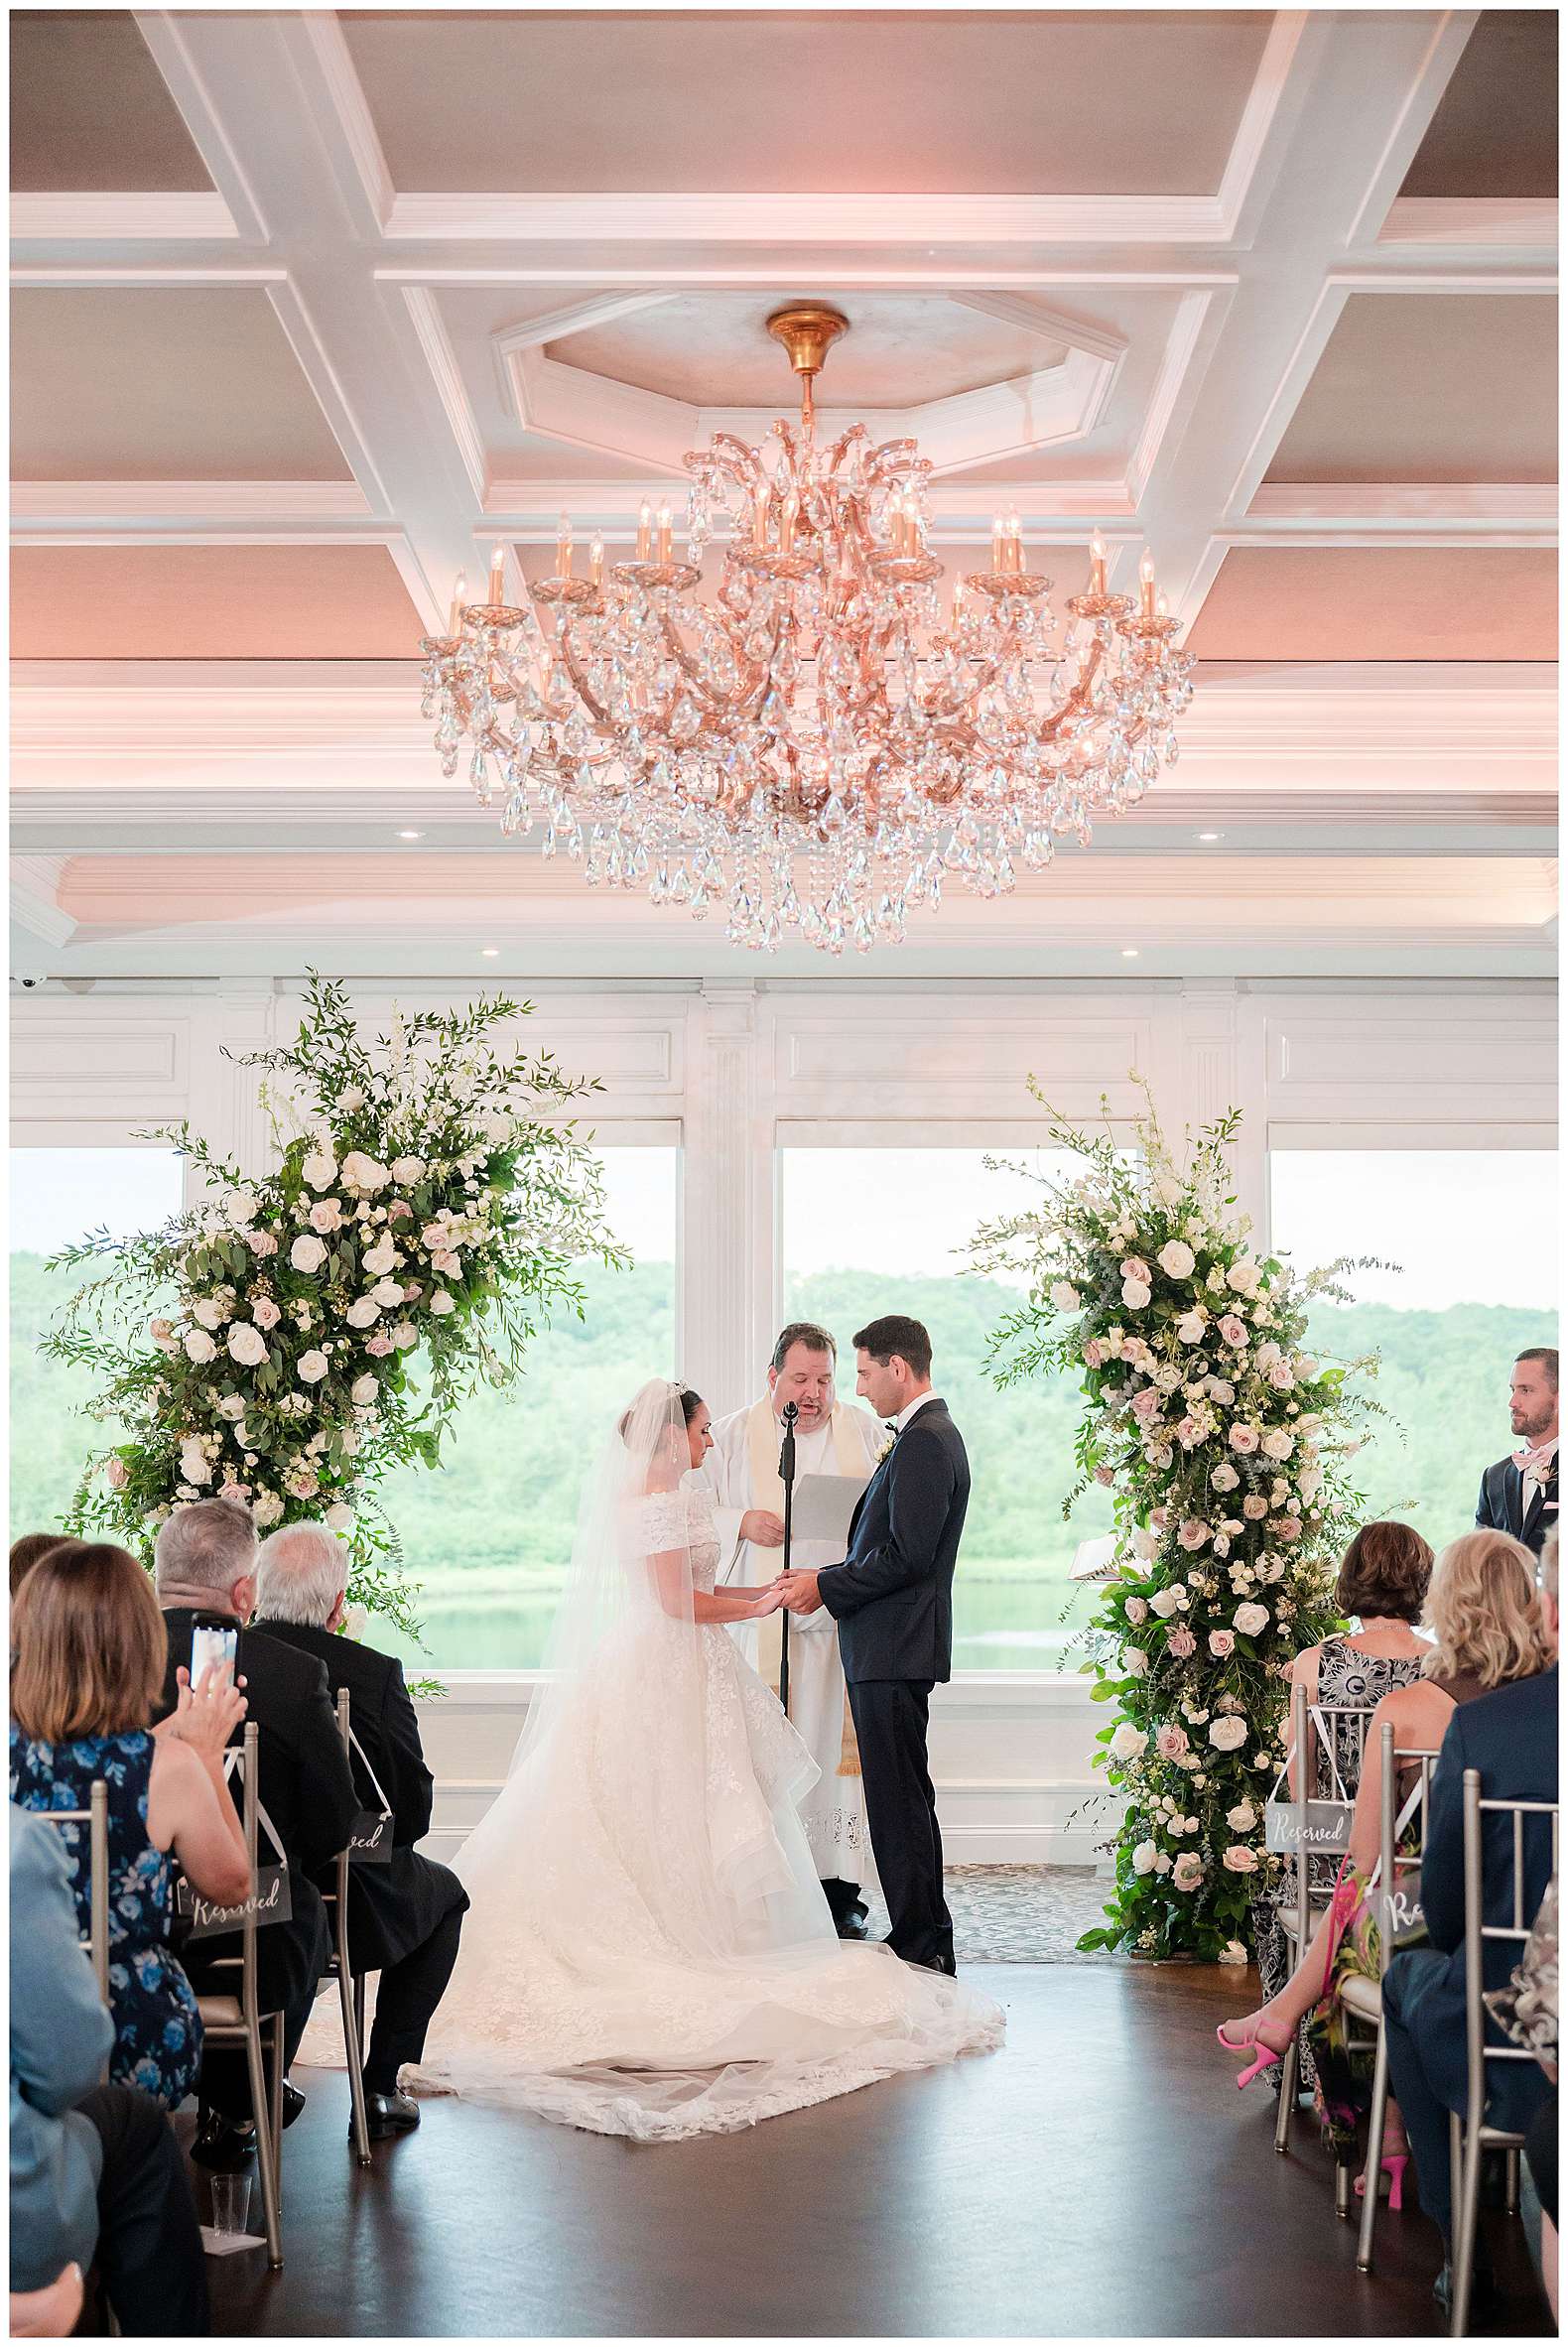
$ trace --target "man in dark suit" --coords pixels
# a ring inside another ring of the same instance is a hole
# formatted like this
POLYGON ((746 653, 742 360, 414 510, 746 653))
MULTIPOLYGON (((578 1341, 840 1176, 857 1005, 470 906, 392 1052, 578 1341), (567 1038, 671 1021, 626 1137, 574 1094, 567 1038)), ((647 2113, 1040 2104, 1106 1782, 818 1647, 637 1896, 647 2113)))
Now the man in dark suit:
POLYGON ((1510 1421, 1514 1436, 1522 1439, 1520 1449, 1489 1468, 1483 1477, 1476 1515, 1477 1527, 1505 1530, 1539 1556, 1548 1527, 1556 1522, 1558 1499, 1558 1351, 1539 1346, 1522 1352, 1514 1363, 1510 1388, 1510 1421))
POLYGON ((271 1534, 258 1552, 257 1619, 265 1632, 321 1662, 332 1697, 347 1687, 360 1799, 366 1808, 391 1809, 393 1846, 389 1863, 356 1864, 350 1875, 349 1947, 355 1972, 379 1974, 375 2016, 363 2074, 370 2135, 380 2138, 419 2125, 419 2105, 399 2092, 399 2069, 422 2058, 428 2026, 455 1967, 467 1895, 457 1876, 413 1848, 430 1828, 434 1780, 424 1759, 417 1717, 398 1660, 338 1633, 346 1603, 347 1557, 341 1544, 323 1526, 299 1522, 271 1534))
MULTIPOLYGON (((1465 2003, 1463 1780, 1466 1769, 1479 1769, 1485 1799, 1554 1802, 1558 1796, 1558 1672, 1555 1665, 1535 1677, 1512 1682, 1459 1707, 1448 1728, 1433 1776, 1421 1874, 1422 1901, 1430 1945, 1394 1952, 1382 1978, 1382 2007, 1392 2093, 1402 2115, 1416 2164, 1421 2204, 1443 2232, 1446 2262, 1436 2287, 1440 2303, 1450 2303, 1452 2234, 1449 2112, 1466 2113, 1468 2098, 1465 2003)), ((1489 2114, 1497 2125, 1522 2133, 1552 2088, 1536 2063, 1512 2061, 1488 2067, 1489 2114)), ((1506 1814, 1484 1815, 1483 1878, 1484 1923, 1494 1926, 1512 1924, 1512 1825, 1506 1814)), ((1552 1870, 1550 1820, 1538 1815, 1524 1819, 1524 1914, 1527 1923, 1541 1903, 1552 1870)), ((1552 1538, 1543 1563, 1538 1603, 1554 1654, 1558 1638, 1556 1537, 1552 1538)), ((1521 1950, 1519 1941, 1487 1941, 1483 1965, 1487 1988, 1503 1988, 1521 1950)), ((1507 2042, 1490 2021, 1489 2040, 1500 2045, 1507 2042)))
MULTIPOLYGON (((245 1506, 215 1498, 175 1509, 159 1530, 155 1562, 157 1589, 169 1636, 169 1662, 160 1715, 177 1707, 176 1669, 191 1660, 193 1623, 197 1615, 220 1617, 238 1627, 237 1675, 244 1681, 249 1718, 259 1729, 259 1797, 287 1860, 292 1916, 258 1930, 257 1959, 262 2008, 285 2012, 285 2067, 292 2060, 330 1955, 329 1925, 313 1875, 342 1849, 360 1808, 320 1661, 265 1633, 243 1628, 255 1606, 256 1534, 245 1506)), ((254 2131, 244 2054, 220 2048, 204 2056, 200 2093, 210 2112, 192 2150, 206 2165, 230 2165, 254 2151, 254 2131)), ((197 1993, 233 1994, 235 1975, 212 1969, 219 1958, 240 1953, 238 1935, 189 1941, 182 1958, 197 1993)), ((285 2124, 303 2101, 289 2089, 285 2124)))
POLYGON ((929 1699, 933 1685, 951 1677, 952 1584, 971 1486, 967 1453, 945 1403, 931 1389, 931 1340, 919 1321, 889 1314, 855 1335, 859 1392, 894 1429, 894 1439, 855 1508, 845 1563, 783 1577, 785 1604, 797 1614, 825 1605, 839 1623, 841 1647, 860 1759, 873 1855, 891 1920, 888 1944, 905 1960, 951 1975, 955 1971, 952 1921, 944 1896, 942 1845, 927 1755, 929 1699))

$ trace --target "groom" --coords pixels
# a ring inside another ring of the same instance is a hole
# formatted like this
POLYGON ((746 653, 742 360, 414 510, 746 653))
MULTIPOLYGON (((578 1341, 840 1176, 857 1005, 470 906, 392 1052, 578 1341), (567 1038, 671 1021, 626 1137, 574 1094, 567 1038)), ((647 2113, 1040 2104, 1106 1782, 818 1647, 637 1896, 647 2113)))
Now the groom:
POLYGON ((894 1428, 894 1438, 855 1508, 845 1563, 781 1576, 784 1602, 792 1613, 807 1614, 824 1605, 839 1623, 841 1647, 860 1757, 872 1851, 892 1921, 887 1943, 904 1959, 951 1976, 955 1971, 952 1921, 944 1897, 942 1846, 926 1754, 930 1688, 951 1676, 952 1585, 970 1488, 968 1456, 948 1409, 930 1386, 931 1345, 926 1329, 912 1318, 888 1314, 856 1333, 857 1391, 894 1428))

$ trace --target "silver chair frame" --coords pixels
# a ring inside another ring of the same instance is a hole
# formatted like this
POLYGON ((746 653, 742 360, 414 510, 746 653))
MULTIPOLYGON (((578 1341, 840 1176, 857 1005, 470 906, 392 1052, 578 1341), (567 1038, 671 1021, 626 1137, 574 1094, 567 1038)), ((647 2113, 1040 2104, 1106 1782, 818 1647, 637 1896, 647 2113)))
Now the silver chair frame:
MULTIPOLYGON (((1282 1906, 1277 1911, 1286 1934, 1294 1940, 1298 1958, 1309 1942, 1317 1917, 1324 1911, 1325 1901, 1320 1891, 1314 1914, 1310 1854, 1304 1847, 1309 1802, 1315 1797, 1315 1773, 1308 1742, 1312 1708, 1329 1718, 1361 1721, 1360 1748, 1364 1751, 1367 1726, 1376 1706, 1324 1703, 1309 1706, 1306 1689, 1297 1682, 1291 1690, 1291 1749, 1296 1762, 1293 1802, 1298 1818, 1297 1894, 1294 1911, 1282 1906)), ((1288 2152, 1290 2122, 1298 2089, 1300 2028, 1293 2032, 1281 2061, 1279 2104, 1273 2147, 1280 2155, 1288 2152)), ((1348 2193, 1348 2183, 1337 2181, 1337 2202, 1348 2193)), ((1348 2201, 1339 2213, 1348 2215, 1348 2201)))
POLYGON ((1487 2120, 1487 2063, 1510 2061, 1534 2063, 1536 2057, 1524 2047, 1489 2045, 1486 2036, 1483 1963, 1487 1941, 1526 1942, 1534 1917, 1524 1913, 1524 1819, 1532 1814, 1551 1818, 1551 1873, 1558 1869, 1558 1804, 1549 1802, 1483 1798, 1481 1771, 1467 1768, 1463 1778, 1463 1818, 1467 2078, 1467 2118, 1450 2114, 1450 2147, 1454 2172, 1454 2265, 1450 2337, 1466 2336, 1478 2234, 1482 2156, 1490 2149, 1509 2153, 1509 2213, 1517 2204, 1517 2155, 1526 2141, 1521 2134, 1490 2125, 1487 2120), (1484 1921, 1483 1818, 1489 1813, 1508 1815, 1512 1822, 1511 1923, 1491 1926, 1484 1921))
POLYGON ((244 2045, 257 2138, 257 2150, 269 2268, 282 2270, 281 2133, 284 2063, 284 2013, 265 2014, 260 2011, 256 1954, 257 1924, 254 1903, 257 1873, 259 1784, 258 1728, 253 1720, 244 1727, 242 1757, 244 1778, 242 1823, 251 1883, 251 1901, 241 1930, 241 1956, 215 1959, 214 1970, 239 1970, 239 2019, 233 2021, 216 2010, 232 1999, 197 1995, 206 2044, 244 2045), (270 2057, 271 2089, 263 2056, 263 2037, 270 2057))
POLYGON ((84 1810, 42 1810, 30 1812, 55 1825, 85 1824, 89 1827, 89 1930, 84 1945, 88 1951, 99 1997, 106 2007, 110 2005, 109 1980, 108 1908, 109 1896, 107 1832, 108 1818, 108 1787, 105 1779, 93 1779, 89 1789, 89 1807, 84 1810))
MULTIPOLYGON (((1426 1749, 1395 1748, 1393 1725, 1385 1722, 1380 1731, 1378 1933, 1381 1971, 1386 1969, 1391 1943, 1391 1899, 1398 1857, 1395 1848, 1399 1762, 1416 1762, 1420 1772, 1417 1849, 1405 1856, 1405 1866, 1418 1865, 1425 1846, 1432 1773, 1438 1755, 1426 1749)), ((1356 2260, 1361 2272, 1372 2273, 1380 2179, 1381 2144, 1388 2100, 1388 2065, 1386 2036, 1382 2025, 1379 1976, 1378 2009, 1374 2023, 1359 2014, 1346 2013, 1347 2027, 1354 2021, 1373 2028, 1374 2062, 1370 2115, 1365 2192, 1356 2260)))
MULTIPOLYGON (((363 2081, 364 1993, 362 1980, 352 1970, 348 1941, 348 1892, 350 1853, 346 1843, 335 1863, 335 1890, 325 1896, 333 1910, 333 1953, 330 1967, 337 1985, 350 2091, 352 2139, 358 2164, 370 2165, 371 2155, 363 2081)), ((345 1688, 338 1690, 335 1708, 338 1728, 345 1755, 351 1760, 349 1691, 345 1688)))

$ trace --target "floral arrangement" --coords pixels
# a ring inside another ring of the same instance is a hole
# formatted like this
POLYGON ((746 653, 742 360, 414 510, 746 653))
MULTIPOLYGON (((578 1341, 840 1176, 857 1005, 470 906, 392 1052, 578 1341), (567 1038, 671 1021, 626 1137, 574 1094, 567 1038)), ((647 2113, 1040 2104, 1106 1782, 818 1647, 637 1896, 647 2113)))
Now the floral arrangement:
POLYGON ((390 1469, 414 1460, 434 1468, 454 1405, 481 1378, 500 1385, 518 1372, 527 1341, 561 1311, 583 1309, 574 1260, 624 1261, 604 1227, 600 1167, 560 1109, 597 1086, 562 1074, 551 1057, 498 1048, 492 1035, 532 1007, 497 997, 454 1013, 398 1017, 373 1046, 360 1039, 344 987, 313 976, 296 1041, 237 1062, 257 1069, 282 1162, 270 1176, 251 1182, 184 1124, 140 1136, 171 1141, 206 1174, 208 1198, 155 1233, 116 1241, 103 1233, 52 1258, 51 1270, 106 1259, 111 1267, 77 1289, 43 1350, 100 1373, 91 1415, 116 1422, 125 1437, 88 1463, 67 1528, 117 1538, 148 1557, 157 1527, 176 1504, 214 1495, 245 1501, 260 1530, 303 1517, 323 1520, 349 1543, 351 1601, 418 1634, 395 1531, 376 1506, 376 1490, 390 1469))
POLYGON ((1185 1137, 1184 1163, 1172 1157, 1142 1083, 1146 1107, 1132 1151, 1051 1115, 1050 1144, 1085 1161, 1083 1177, 1059 1182, 1003 1160, 1043 1184, 1041 1208, 980 1229, 970 1246, 976 1269, 1026 1271, 1028 1300, 992 1334, 990 1360, 1002 1386, 1045 1371, 1079 1377, 1087 1404, 1076 1444, 1079 1479, 1063 1504, 1066 1515, 1091 1479, 1113 1492, 1117 1566, 1087 1637, 1095 1700, 1112 1707, 1097 1760, 1122 1799, 1113 1900, 1080 1947, 1128 1948, 1141 1956, 1240 1961, 1251 1946, 1250 1909, 1267 1884, 1262 1809, 1282 1761, 1288 1724, 1283 1676, 1296 1652, 1334 1627, 1329 1569, 1360 1522, 1360 1498, 1347 1477, 1359 1420, 1377 1406, 1348 1381, 1376 1361, 1326 1366, 1305 1350, 1307 1307, 1315 1295, 1344 1299, 1349 1258, 1305 1277, 1247 1250, 1248 1219, 1234 1214, 1226 1152, 1241 1122, 1235 1111, 1185 1137))

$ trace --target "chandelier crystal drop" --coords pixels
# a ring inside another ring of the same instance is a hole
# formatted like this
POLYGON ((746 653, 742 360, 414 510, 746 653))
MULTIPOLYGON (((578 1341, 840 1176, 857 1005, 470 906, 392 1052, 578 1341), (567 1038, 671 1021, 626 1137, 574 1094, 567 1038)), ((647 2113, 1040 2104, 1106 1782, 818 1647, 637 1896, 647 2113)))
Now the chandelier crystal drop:
POLYGON ((684 461, 690 474, 685 560, 675 559, 669 508, 640 513, 635 561, 606 565, 602 538, 592 539, 586 578, 576 573, 573 527, 562 517, 554 576, 529 587, 533 610, 504 601, 504 552, 496 548, 485 602, 468 603, 459 579, 447 635, 423 640, 425 699, 444 774, 463 760, 481 804, 500 799, 502 834, 520 838, 543 826, 542 852, 581 861, 588 882, 638 889, 700 917, 722 905, 731 943, 775 951, 791 932, 830 954, 902 940, 910 911, 938 906, 950 875, 984 898, 1012 889, 1017 863, 1043 868, 1063 836, 1089 844, 1093 819, 1132 806, 1177 753, 1174 723, 1192 698, 1192 657, 1178 650, 1145 554, 1138 599, 1107 591, 1105 546, 1095 539, 1088 589, 1066 598, 1064 634, 1045 600, 1052 582, 1027 570, 1016 512, 993 522, 989 569, 957 579, 945 608, 927 540, 929 464, 909 438, 872 446, 862 423, 818 446, 812 393, 827 350, 848 321, 822 304, 795 304, 767 322, 803 382, 800 421, 776 421, 759 451, 723 431, 684 461), (704 558, 724 525, 716 591, 702 595, 704 558))

